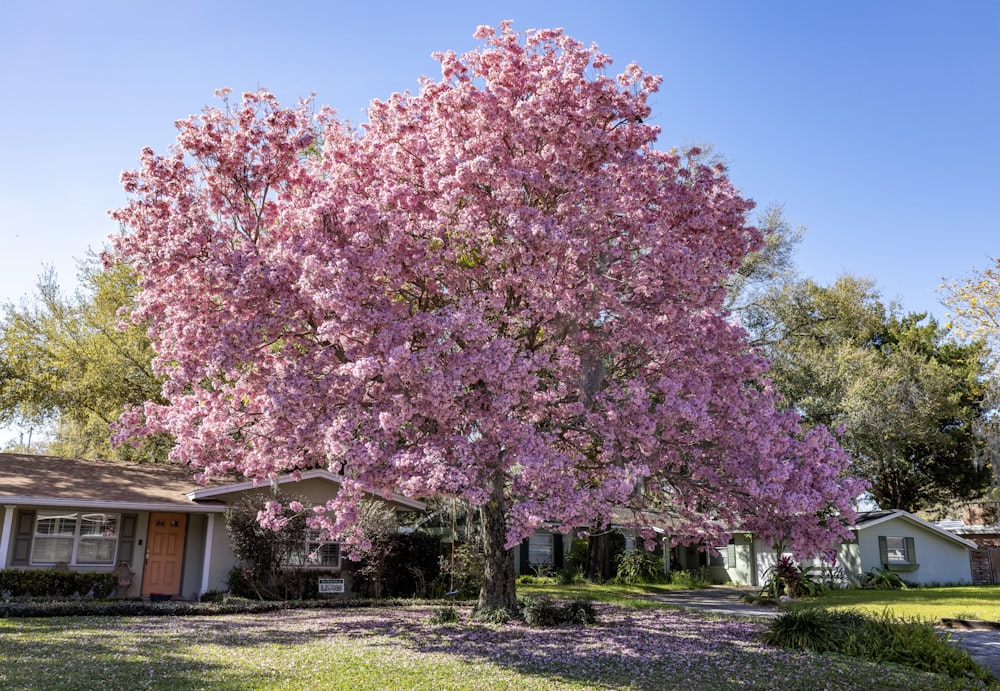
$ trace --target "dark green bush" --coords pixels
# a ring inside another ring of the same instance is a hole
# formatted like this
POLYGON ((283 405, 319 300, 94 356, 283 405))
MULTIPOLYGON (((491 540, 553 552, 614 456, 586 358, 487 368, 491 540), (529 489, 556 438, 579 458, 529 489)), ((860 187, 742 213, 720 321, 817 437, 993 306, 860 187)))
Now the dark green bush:
POLYGON ((501 608, 484 609, 476 610, 473 615, 473 619, 480 622, 497 625, 502 625, 508 623, 511 619, 515 618, 506 608, 500 607, 501 608))
POLYGON ((449 606, 437 609, 428 619, 427 621, 432 624, 447 624, 459 622, 461 618, 459 613, 455 607, 449 606))
POLYGON ((545 627, 556 626, 565 623, 561 607, 548 598, 528 596, 523 598, 520 604, 521 608, 521 613, 526 624, 533 627, 545 627))
POLYGON ((0 570, 0 593, 6 593, 13 597, 37 596, 68 597, 75 595, 105 598, 112 595, 117 584, 117 577, 111 572, 92 572, 58 571, 47 569, 24 570, 16 569, 0 570))
MULTIPOLYGON (((226 614, 259 613, 298 609, 355 609, 377 607, 397 607, 414 605, 414 599, 343 599, 280 601, 266 601, 227 596, 220 602, 165 601, 155 603, 138 599, 102 600, 58 600, 35 598, 0 602, 0 618, 18 618, 72 616, 177 616, 181 615, 206 616, 226 614)), ((420 601, 424 605, 453 606, 448 601, 420 601)))
POLYGON ((886 568, 874 568, 868 573, 864 575, 863 587, 874 589, 907 589, 906 585, 900 576, 886 568))
POLYGON ((518 603, 521 615, 526 625, 534 627, 548 627, 568 624, 577 625, 589 625, 597 622, 596 610, 591 602, 584 600, 576 600, 560 605, 545 597, 527 596, 519 599, 518 603))
POLYGON ((574 600, 565 604, 563 608, 564 613, 567 623, 583 625, 591 625, 597 623, 597 616, 596 611, 592 603, 586 600, 574 600))
MULTIPOLYGON (((393 545, 386 560, 382 583, 382 595, 389 597, 427 597, 431 592, 433 585, 440 575, 441 571, 442 543, 437 536, 415 532, 408 534, 399 534, 393 537, 393 545)), ((354 591, 362 595, 374 595, 374 590, 368 576, 363 572, 358 574, 354 583, 354 591)))
POLYGON ((933 673, 944 674, 956 678, 977 678, 989 685, 995 683, 990 673, 978 665, 966 651, 950 643, 947 635, 941 637, 929 622, 894 619, 888 611, 873 616, 851 611, 839 611, 816 608, 808 608, 785 613, 772 621, 762 636, 765 644, 824 653, 834 652, 879 663, 894 663, 933 673))
POLYGON ((637 548, 616 557, 617 569, 616 582, 628 585, 658 583, 664 582, 665 578, 662 559, 651 552, 641 548, 637 548))

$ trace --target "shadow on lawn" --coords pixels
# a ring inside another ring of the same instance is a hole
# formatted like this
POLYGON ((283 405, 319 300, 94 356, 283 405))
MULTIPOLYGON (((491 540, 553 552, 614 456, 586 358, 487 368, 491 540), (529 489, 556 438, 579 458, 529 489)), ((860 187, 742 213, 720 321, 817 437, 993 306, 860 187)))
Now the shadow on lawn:
MULTIPOLYGON (((427 620, 436 607, 411 607, 338 610, 288 610, 262 614, 201 617, 172 617, 82 618, 10 621, 0 625, 0 687, 35 688, 127 688, 142 680, 144 688, 184 689, 203 688, 230 689, 256 687, 283 679, 288 672, 277 669, 274 677, 264 667, 266 646, 288 647, 274 664, 292 670, 295 657, 309 649, 330 665, 349 664, 343 654, 348 648, 381 666, 388 675, 415 660, 434 667, 442 657, 469 665, 470 678, 482 678, 485 664, 536 678, 539 688, 548 680, 595 686, 646 689, 673 688, 772 688, 776 682, 789 689, 811 689, 809 673, 843 664, 826 661, 805 663, 802 654, 760 645, 761 624, 744 620, 708 619, 693 613, 667 609, 630 609, 598 604, 600 623, 589 627, 529 628, 517 622, 497 627, 468 623, 469 609, 463 609, 460 625, 430 625, 427 620), (227 649, 226 662, 211 662, 199 647, 212 645, 227 649), (64 684, 58 682, 68 674, 77 675, 64 684)), ((884 688, 918 688, 896 685, 889 675, 870 681, 884 688)), ((837 687, 836 673, 829 681, 837 687)))
POLYGON ((35 689, 113 689, 137 687, 183 691, 189 689, 204 689, 208 683, 213 689, 232 690, 248 688, 247 677, 242 671, 225 665, 214 664, 183 656, 184 644, 175 649, 163 646, 163 641, 131 639, 116 630, 118 620, 109 618, 98 622, 109 629, 105 632, 96 627, 67 627, 68 620, 54 619, 20 620, 14 629, 0 629, 0 688, 35 689))
POLYGON ((385 659, 387 667, 404 658, 444 655, 478 669, 484 662, 536 678, 635 688, 662 688, 664 679, 690 680, 690 688, 712 688, 720 670, 751 666, 767 675, 766 667, 788 656, 782 651, 763 650, 756 640, 760 625, 747 622, 710 620, 670 610, 627 610, 600 605, 601 623, 595 626, 535 629, 514 623, 498 627, 469 624, 435 626, 426 622, 434 607, 343 610, 294 610, 262 614, 213 617, 146 617, 19 620, 16 630, 0 630, 0 687, 37 688, 117 688, 131 686, 138 680, 156 689, 246 688, 262 681, 256 666, 262 662, 258 650, 263 646, 329 646, 331 665, 347 641, 385 659), (206 644, 231 648, 246 665, 207 662, 197 649, 206 644))

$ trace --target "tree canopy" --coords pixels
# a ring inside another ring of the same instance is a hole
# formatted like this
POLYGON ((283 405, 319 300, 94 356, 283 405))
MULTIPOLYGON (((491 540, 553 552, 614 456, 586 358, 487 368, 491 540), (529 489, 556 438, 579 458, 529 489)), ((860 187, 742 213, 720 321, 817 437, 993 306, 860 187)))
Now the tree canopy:
POLYGON ((956 328, 959 332, 984 340, 995 349, 1000 343, 1000 258, 995 258, 992 265, 974 272, 968 277, 942 284, 941 289, 947 305, 952 311, 956 328))
POLYGON ((809 423, 844 428, 840 439, 852 457, 852 473, 870 481, 872 494, 880 507, 913 511, 955 504, 983 493, 992 477, 984 457, 984 442, 976 433, 988 414, 986 349, 981 342, 960 343, 948 337, 948 331, 925 314, 901 314, 895 305, 884 305, 872 281, 845 276, 827 288, 808 281, 793 282, 766 300, 770 322, 761 330, 768 335, 766 349, 773 362, 772 376, 776 387, 809 423))
POLYGON ((148 400, 159 400, 160 379, 151 370, 152 348, 142 326, 136 325, 123 331, 118 328, 118 309, 129 307, 137 289, 134 273, 125 265, 117 265, 104 272, 93 260, 81 264, 79 278, 81 287, 74 295, 63 294, 51 269, 40 276, 36 294, 19 305, 5 304, 0 325, 0 422, 25 426, 41 431, 43 451, 57 455, 93 458, 125 458, 133 460, 165 460, 170 441, 162 437, 150 437, 137 447, 110 448, 111 427, 126 409, 148 400))
POLYGON ((482 508, 487 567, 479 607, 514 607, 512 546, 547 520, 563 528, 607 524, 616 509, 631 508, 644 535, 652 538, 651 523, 667 520, 674 539, 723 539, 734 525, 812 552, 845 535, 859 483, 843 477, 847 457, 822 426, 802 433, 795 413, 777 411, 763 359, 749 351, 745 333, 724 315, 725 283, 762 237, 743 220, 752 204, 736 192, 722 167, 703 164, 698 154, 654 149, 659 130, 647 121, 659 79, 630 64, 616 78, 604 75, 611 58, 552 29, 518 35, 506 24, 476 31, 485 44, 468 54, 439 53, 442 77, 422 80, 419 91, 372 102, 366 124, 357 131, 307 101, 288 109, 262 90, 179 122, 177 142, 166 155, 143 149, 140 168, 122 176, 131 201, 113 214, 129 230, 116 239, 114 257, 135 269, 141 287, 133 319, 149 323, 165 398, 123 417, 124 433, 166 432, 177 440, 170 457, 210 475, 235 470, 259 479, 321 465, 343 475, 342 489, 321 515, 331 533, 352 535, 364 490, 461 497, 482 508))

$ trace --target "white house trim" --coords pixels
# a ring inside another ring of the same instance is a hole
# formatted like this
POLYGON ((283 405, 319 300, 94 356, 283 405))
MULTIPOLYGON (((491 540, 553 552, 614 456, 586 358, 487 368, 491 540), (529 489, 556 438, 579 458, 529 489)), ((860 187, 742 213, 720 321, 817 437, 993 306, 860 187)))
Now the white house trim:
POLYGON ((0 534, 0 569, 7 569, 7 560, 10 547, 10 540, 13 524, 13 515, 17 505, 8 504, 4 504, 4 516, 3 525, 0 534))
POLYGON ((214 532, 215 518, 213 514, 206 514, 206 521, 207 519, 202 567, 202 574, 199 595, 206 593, 209 589, 209 581, 214 532))

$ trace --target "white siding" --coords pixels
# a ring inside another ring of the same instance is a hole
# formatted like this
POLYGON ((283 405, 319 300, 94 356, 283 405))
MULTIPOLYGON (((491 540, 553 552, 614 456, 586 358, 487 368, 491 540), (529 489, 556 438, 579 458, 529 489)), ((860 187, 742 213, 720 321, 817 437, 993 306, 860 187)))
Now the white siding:
POLYGON ((729 581, 736 585, 747 585, 754 586, 759 585, 751 568, 753 549, 752 542, 748 535, 738 533, 733 535, 732 541, 729 545, 718 548, 719 555, 724 558, 724 566, 710 566, 710 574, 715 581, 722 582, 729 581))
POLYGON ((870 527, 862 526, 859 532, 858 546, 862 574, 881 567, 878 536, 913 537, 918 567, 914 570, 898 572, 900 576, 907 582, 923 585, 940 584, 971 584, 971 560, 969 548, 901 517, 895 517, 870 527))

